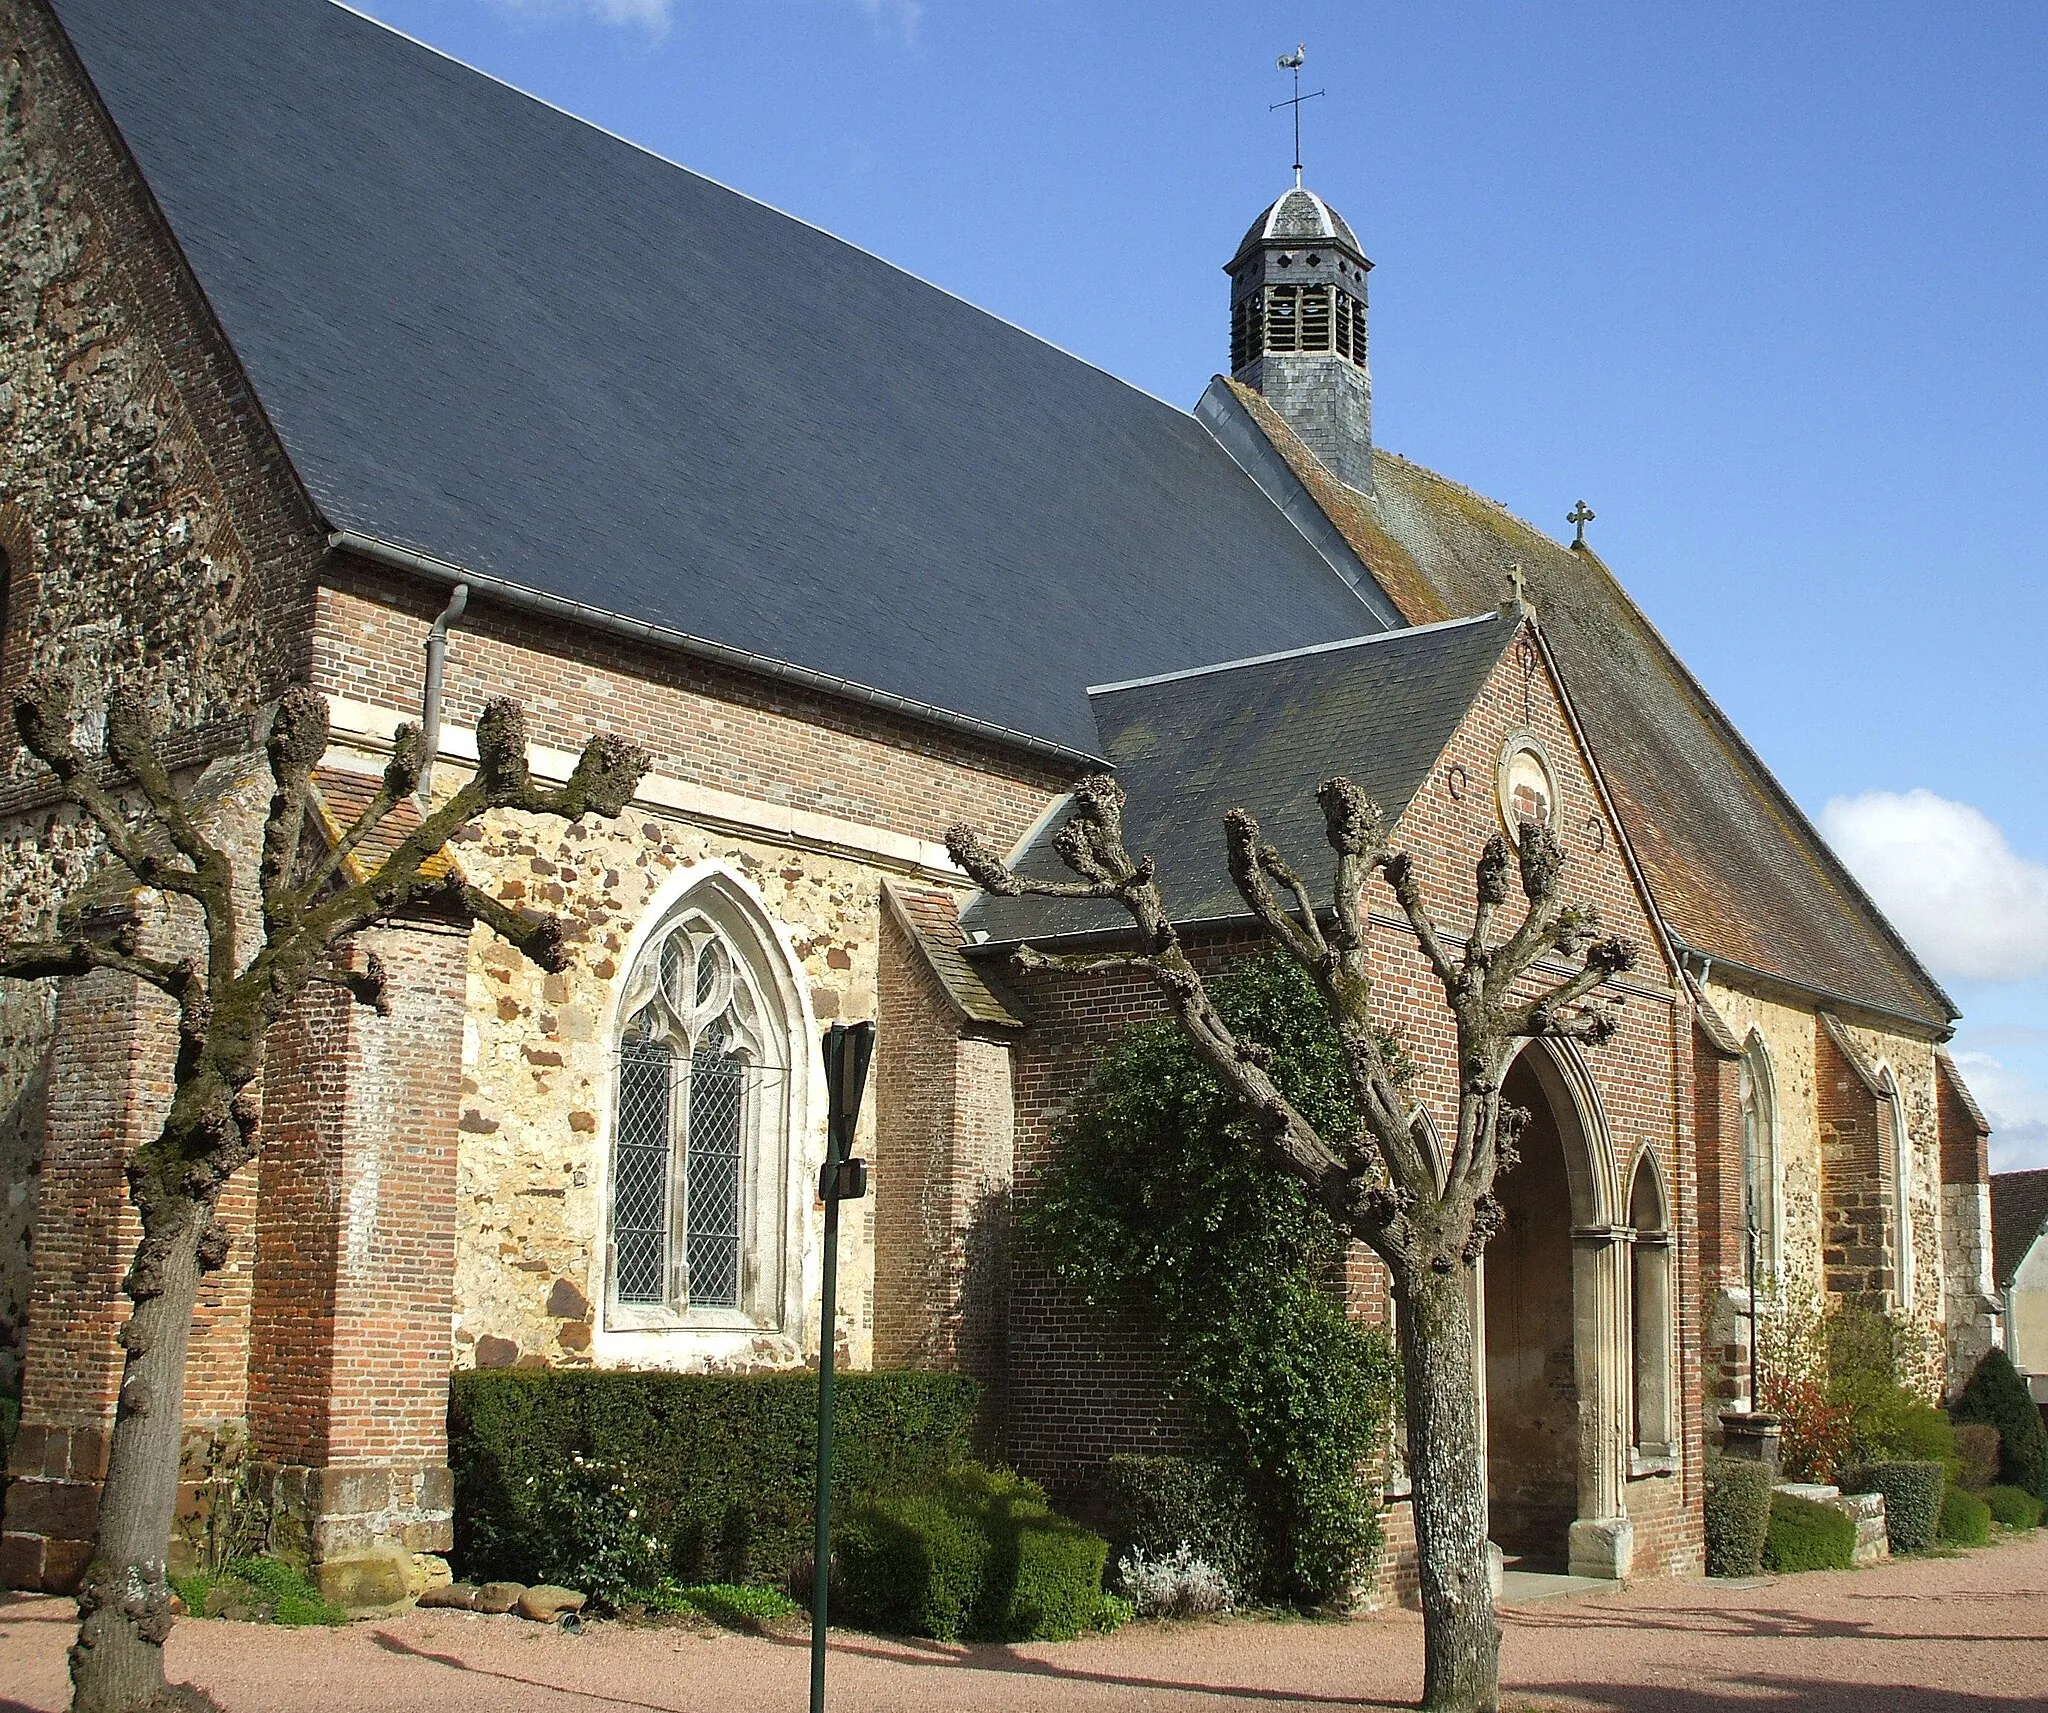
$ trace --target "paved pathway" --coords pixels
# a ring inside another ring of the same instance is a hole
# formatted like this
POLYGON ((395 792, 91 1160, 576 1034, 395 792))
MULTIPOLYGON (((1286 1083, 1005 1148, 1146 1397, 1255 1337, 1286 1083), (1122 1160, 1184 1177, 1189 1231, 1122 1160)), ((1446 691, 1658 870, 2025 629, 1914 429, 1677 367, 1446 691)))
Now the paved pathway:
MULTIPOLYGON (((1993 1713, 2048 1708, 2048 1530, 2029 1539, 1946 1559, 1915 1560, 1860 1572, 1763 1579, 1750 1585, 1660 1582, 1509 1610, 1504 1622, 1509 1707, 1605 1713, 1880 1713, 1993 1713)), ((806 1702, 805 1642, 598 1626, 579 1638, 510 1618, 412 1611, 334 1631, 290 1631, 220 1622, 181 1621, 169 1645, 174 1673, 205 1685, 235 1713, 363 1713, 422 1708, 434 1713, 800 1713, 806 1702)), ((830 1665, 833 1713, 1031 1713, 1046 1710, 1306 1710, 1411 1706, 1420 1689, 1419 1619, 1399 1612, 1346 1623, 1222 1621, 1144 1626, 1060 1646, 955 1647, 837 1636, 830 1665)), ((72 1608, 68 1600, 0 1596, 0 1713, 61 1713, 72 1608)))

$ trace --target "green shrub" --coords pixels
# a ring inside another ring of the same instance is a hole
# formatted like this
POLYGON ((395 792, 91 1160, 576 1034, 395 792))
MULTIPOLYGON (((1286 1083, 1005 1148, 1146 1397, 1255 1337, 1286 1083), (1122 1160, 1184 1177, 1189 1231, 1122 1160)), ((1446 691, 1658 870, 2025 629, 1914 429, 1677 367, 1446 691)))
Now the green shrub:
POLYGON ((1934 1462, 1953 1475, 1960 1468, 1953 1429, 1945 1413, 1895 1388, 1859 1403, 1854 1414, 1851 1441, 1853 1461, 1865 1464, 1934 1462))
POLYGON ((1988 1541, 1991 1513, 1987 1502, 1976 1494, 1951 1486, 1946 1489, 1942 1499, 1939 1524, 1939 1539, 1945 1543, 1962 1546, 1984 1545, 1988 1541))
POLYGON ((2024 1489, 2008 1485, 1993 1485, 1984 1490, 1982 1496, 1993 1520, 2009 1528, 2026 1530, 2038 1527, 2048 1507, 2024 1489))
POLYGON ((1851 1567, 1855 1543, 1855 1524, 1843 1510, 1783 1492, 1774 1492, 1770 1507, 1768 1533, 1763 1555, 1764 1568, 1782 1573, 1851 1567))
POLYGON ((2000 1469, 2000 1437, 1995 1426, 1982 1422, 1958 1422, 1953 1427, 1958 1467, 1956 1478, 1958 1484, 1972 1491, 1983 1492, 1998 1482, 2000 1469))
POLYGON ((1041 1488, 1014 1475, 968 1464, 949 1472, 927 1492, 879 1497, 856 1505, 835 1537, 840 1609, 855 1621, 881 1630, 951 1639, 967 1636, 996 1640, 1064 1639, 1118 1616, 1105 1602, 1101 1582, 1108 1545, 1101 1537, 1053 1513, 1041 1488))
POLYGON ((855 1504, 833 1536, 839 1590, 836 1609, 857 1624, 891 1634, 920 1635, 951 1641, 963 1636, 974 1619, 981 1596, 990 1544, 977 1519, 958 1515, 939 1494, 887 1495, 855 1504))
POLYGON ((1768 1532, 1772 1497, 1771 1475, 1761 1462, 1749 1459, 1715 1456, 1708 1461, 1705 1494, 1706 1570, 1711 1577, 1739 1577, 1757 1574, 1768 1532))
POLYGON ((633 1472, 621 1464, 576 1453, 543 1499, 538 1474, 527 1478, 537 1506, 545 1508, 551 1522, 532 1572, 534 1580, 582 1590, 601 1608, 615 1608, 630 1595, 659 1584, 670 1571, 670 1544, 644 1520, 633 1472))
POLYGON ((2021 1487, 2048 1503, 2048 1431, 2024 1381, 2002 1349, 1993 1348, 1980 1361, 1956 1403, 1954 1413, 1956 1420, 1987 1423, 1998 1428, 2001 1441, 1999 1480, 2007 1484, 2021 1487))
POLYGON ((1211 1462, 1184 1457, 1119 1454, 1109 1460, 1107 1482, 1109 1537, 1113 1563, 1135 1549, 1153 1558, 1170 1557, 1185 1543, 1194 1554, 1219 1570, 1233 1590, 1254 1590, 1263 1584, 1262 1547, 1257 1517, 1225 1471, 1211 1462))
POLYGON ((1888 1540, 1893 1552, 1925 1551, 1935 1544, 1940 1526, 1946 1470, 1939 1462, 1912 1460, 1875 1463, 1854 1468, 1844 1474, 1843 1489, 1854 1493, 1880 1493, 1884 1497, 1888 1540))
MULTIPOLYGON (((1273 1599, 1313 1607, 1345 1594, 1367 1570, 1378 1545, 1382 1485, 1400 1387, 1398 1361, 1384 1329, 1350 1320, 1331 1285, 1346 1252, 1346 1236, 1298 1180, 1274 1170, 1247 1138, 1243 1113, 1203 1065, 1177 1022, 1131 1026, 1110 1042, 1057 1134, 1055 1151, 1019 1218, 1020 1234, 1079 1305, 1122 1318, 1124 1334, 1160 1349, 1173 1392, 1258 1522, 1260 1591, 1273 1599)), ((1292 961, 1278 954, 1248 958, 1216 983, 1212 997, 1234 1031, 1271 1051, 1270 1073, 1290 1101, 1326 1135, 1352 1135, 1359 1124, 1344 1051, 1314 986, 1292 961)))
MULTIPOLYGON (((565 1519, 557 1496, 574 1482, 576 1456, 617 1468, 639 1527, 664 1544, 666 1573, 684 1585, 716 1582, 782 1584, 812 1548, 817 1382, 811 1374, 728 1376, 661 1373, 497 1370, 457 1374, 451 1385, 449 1436, 456 1491, 457 1561, 467 1578, 535 1581, 559 1554, 556 1541, 565 1519)), ((971 1379, 951 1373, 846 1373, 836 1387, 834 1510, 868 1496, 916 1489, 967 1456, 979 1390, 971 1379)))
POLYGON ((766 1621, 796 1616, 805 1609, 778 1590, 752 1585, 718 1584, 683 1585, 668 1579, 649 1589, 634 1591, 633 1601, 650 1613, 702 1617, 728 1628, 746 1629, 766 1621))

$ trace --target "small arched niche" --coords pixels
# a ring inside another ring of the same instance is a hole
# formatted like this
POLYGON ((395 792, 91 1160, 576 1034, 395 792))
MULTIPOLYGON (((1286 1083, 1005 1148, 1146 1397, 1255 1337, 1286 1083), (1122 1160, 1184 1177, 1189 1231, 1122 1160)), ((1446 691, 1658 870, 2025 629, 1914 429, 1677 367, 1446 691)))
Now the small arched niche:
POLYGON ((1646 1150, 1637 1161, 1629 1196, 1629 1218, 1632 1229, 1630 1286, 1632 1338, 1631 1437, 1636 1454, 1647 1459, 1672 1456, 1674 1435, 1671 1373, 1672 1245, 1666 1192, 1653 1155, 1646 1150))

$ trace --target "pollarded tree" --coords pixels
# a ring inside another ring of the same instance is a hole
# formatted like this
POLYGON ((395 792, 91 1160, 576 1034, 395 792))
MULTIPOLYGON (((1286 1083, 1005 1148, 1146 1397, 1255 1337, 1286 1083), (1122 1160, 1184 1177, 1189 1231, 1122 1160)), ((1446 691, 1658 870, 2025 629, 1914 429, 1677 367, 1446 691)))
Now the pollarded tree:
POLYGON ((1255 918, 1310 976, 1342 1043, 1361 1123, 1353 1134, 1324 1134, 1290 1103, 1267 1070, 1267 1049, 1234 1031, 1216 1009, 1165 908, 1152 858, 1133 859, 1123 844, 1121 787, 1104 775, 1084 780, 1054 845, 1074 881, 1018 876, 974 829, 955 827, 947 841, 955 860, 990 894, 1114 900, 1132 916, 1138 944, 1130 951, 1048 954, 1027 946, 1014 955, 1023 969, 1140 971, 1157 985, 1206 1066, 1248 1111, 1270 1165, 1301 1180, 1346 1232, 1366 1242, 1387 1266, 1396 1300, 1425 1629, 1425 1708, 1460 1713, 1496 1708, 1499 1634, 1489 1585, 1471 1298, 1476 1264, 1503 1216, 1492 1190, 1496 1173, 1514 1163, 1514 1138, 1527 1114, 1502 1102, 1502 1082, 1521 1041, 1541 1036, 1601 1044, 1615 1032, 1614 1000, 1600 1001, 1596 991, 1636 961, 1629 940, 1600 936, 1596 913, 1560 901, 1561 850, 1546 827, 1526 827, 1515 853, 1496 835, 1477 862, 1475 920, 1461 952, 1455 953, 1425 906, 1408 854, 1391 848, 1382 811, 1349 779, 1330 778, 1317 789, 1337 873, 1327 907, 1241 808, 1224 817, 1229 874, 1255 918), (1380 879, 1392 890, 1455 1018, 1460 1070, 1456 1143, 1441 1173, 1377 1007, 1369 960, 1367 887, 1380 879), (1526 907, 1511 932, 1495 933, 1516 866, 1526 907), (1547 986, 1528 980, 1540 958, 1576 959, 1572 974, 1547 986))
POLYGON ((487 808, 513 808, 577 821, 588 812, 614 818, 629 801, 649 762, 639 747, 608 735, 592 738, 565 786, 543 787, 529 776, 523 715, 509 699, 488 703, 478 724, 478 766, 469 780, 440 806, 427 808, 365 880, 346 882, 344 862, 416 790, 426 756, 416 728, 401 726, 378 792, 330 849, 302 849, 313 771, 329 744, 326 701, 308 688, 290 690, 273 714, 265 750, 273 785, 255 878, 262 932, 250 948, 238 912, 235 858, 205 832, 164 763, 147 699, 132 687, 116 690, 106 714, 104 755, 85 754, 73 739, 71 686, 48 676, 33 681, 14 699, 14 720, 25 747, 55 774, 65 795, 96 823, 112 855, 138 883, 172 899, 198 941, 192 955, 148 945, 133 922, 102 938, 80 930, 0 945, 0 975, 29 980, 119 970, 169 997, 179 1014, 172 1098, 159 1134, 130 1159, 126 1178, 143 1232, 122 1287, 133 1306, 120 1334, 125 1360, 95 1538, 79 1595, 80 1631, 72 1656, 75 1713, 121 1713, 215 1705, 196 1689, 166 1687, 161 1648, 173 1622, 164 1565, 176 1500, 186 1359, 199 1278, 225 1264, 229 1237, 214 1215, 224 1186, 259 1148, 257 1088, 268 1030, 312 981, 334 981, 381 1010, 385 976, 374 958, 349 968, 349 937, 411 910, 485 923, 546 971, 568 963, 560 922, 516 911, 452 874, 427 872, 430 859, 487 808), (131 811, 113 789, 116 779, 130 783, 140 806, 131 811))

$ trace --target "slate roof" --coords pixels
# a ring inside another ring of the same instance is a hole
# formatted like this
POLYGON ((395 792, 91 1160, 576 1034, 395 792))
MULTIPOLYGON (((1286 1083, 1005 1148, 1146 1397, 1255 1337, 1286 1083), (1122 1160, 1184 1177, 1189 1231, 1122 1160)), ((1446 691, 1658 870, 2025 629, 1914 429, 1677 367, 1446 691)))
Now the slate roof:
POLYGON ((135 157, 309 491, 329 523, 530 587, 1083 749, 1094 739, 1083 685, 1354 635, 1379 622, 1190 416, 831 236, 563 114, 326 0, 53 0, 57 12, 135 157))
POLYGON ((1994 1279, 2000 1288, 2008 1287, 2033 1244, 2048 1226, 2048 1169, 1990 1175, 1994 1279))
POLYGON ((1373 497, 1336 482, 1261 397, 1233 381, 1218 382, 1280 451, 1411 623, 1489 608, 1508 595, 1508 566, 1518 563, 1663 919, 1681 943, 1721 961, 1942 1030, 1957 1010, 1826 845, 1823 839, 1593 551, 1573 551, 1473 491, 1397 456, 1375 450, 1373 497))
POLYGON ((1320 238, 1340 243, 1364 261, 1363 251, 1351 226, 1316 193, 1298 185, 1286 191, 1250 225, 1234 256, 1232 266, 1245 251, 1263 242, 1278 240, 1313 241, 1320 238))
MULTIPOLYGON (((1517 631, 1517 619, 1494 613, 1186 673, 1091 690, 1101 745, 1127 795, 1124 842, 1134 856, 1153 855, 1169 910, 1182 925, 1246 915, 1225 868, 1222 823, 1226 810, 1241 805, 1257 816, 1265 833, 1306 875, 1320 877, 1330 864, 1315 788, 1330 774, 1345 773, 1366 789, 1393 823, 1407 807, 1517 631)), ((1095 901, 983 896, 962 914, 968 933, 992 945, 1129 924, 1121 908, 1095 901)), ((1065 816, 1056 814, 1035 836, 1013 865, 1024 874, 1070 879, 1051 844, 1065 816)))

